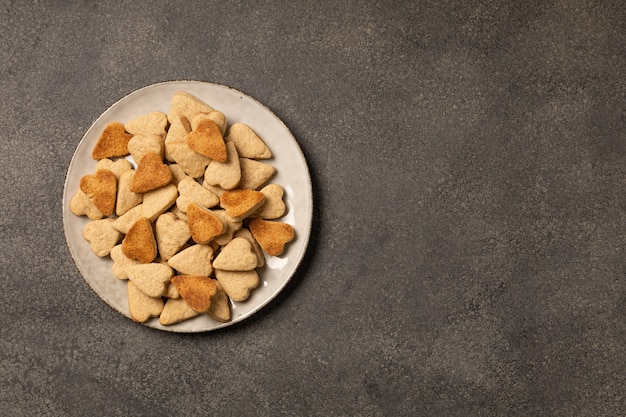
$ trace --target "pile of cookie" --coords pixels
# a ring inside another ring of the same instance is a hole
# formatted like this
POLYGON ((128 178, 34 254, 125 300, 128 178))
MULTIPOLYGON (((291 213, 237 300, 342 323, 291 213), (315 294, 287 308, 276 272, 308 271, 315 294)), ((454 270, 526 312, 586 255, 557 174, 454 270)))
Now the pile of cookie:
POLYGON ((293 226, 279 220, 286 214, 283 186, 269 182, 277 170, 267 161, 273 155, 263 140, 245 123, 235 123, 229 126, 225 115, 191 94, 181 91, 172 95, 169 113, 155 111, 124 123, 112 122, 105 127, 93 149, 92 158, 97 161, 94 174, 84 175, 70 202, 70 210, 73 214, 90 218, 81 233, 95 255, 112 258, 112 275, 127 282, 129 311, 132 320, 143 323, 156 316, 162 325, 171 325, 205 313, 222 323, 231 320, 231 302, 245 301, 261 281, 257 270, 265 265, 265 253, 271 256, 281 256, 286 244, 295 238, 293 226))

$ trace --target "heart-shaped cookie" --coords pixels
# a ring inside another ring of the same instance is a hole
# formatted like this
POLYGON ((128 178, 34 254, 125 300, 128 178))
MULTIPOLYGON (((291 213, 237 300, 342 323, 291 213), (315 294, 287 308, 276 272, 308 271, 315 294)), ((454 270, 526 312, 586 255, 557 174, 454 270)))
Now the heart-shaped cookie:
POLYGON ((173 271, 167 264, 161 263, 149 263, 147 264, 142 264, 132 265, 127 268, 128 279, 134 283, 141 292, 151 297, 161 297, 167 290, 168 285, 173 275, 173 271))
POLYGON ((162 157, 164 152, 164 142, 162 136, 158 135, 134 135, 128 143, 128 150, 134 161, 139 162, 147 153, 154 152, 162 157))
POLYGON ((140 116, 127 122, 124 126, 126 131, 134 135, 156 135, 163 136, 165 135, 168 122, 167 117, 163 112, 155 111, 150 113, 140 116))
POLYGON ((172 179, 172 173, 169 167, 163 163, 162 157, 158 153, 152 152, 147 152, 139 162, 131 185, 131 191, 137 193, 143 193, 154 190, 169 184, 172 179))
POLYGON ((171 142, 166 144, 166 152, 173 161, 183 169, 186 174, 193 178, 198 178, 203 175, 207 166, 211 161, 211 159, 194 151, 188 146, 186 142, 171 142))
POLYGON ((198 123, 197 127, 186 136, 186 143, 192 150, 213 160, 221 162, 227 162, 227 151, 221 131, 218 125, 213 120, 205 119, 198 123))
POLYGON ((217 236, 221 235, 226 230, 226 226, 220 217, 216 215, 210 210, 192 202, 187 208, 188 222, 189 227, 192 238, 196 243, 206 244, 207 243, 217 236))
POLYGON ((197 316, 201 313, 195 312, 183 298, 175 299, 169 298, 165 303, 164 307, 159 317, 160 324, 165 326, 175 324, 197 316))
POLYGON ((115 212, 117 216, 122 216, 131 209, 141 203, 143 198, 143 194, 131 192, 132 181, 135 173, 133 169, 126 171, 120 175, 118 183, 118 188, 115 212))
POLYGON ((253 270, 257 265, 257 260, 256 256, 252 250, 251 244, 244 238, 234 238, 226 245, 222 247, 219 253, 213 262, 213 268, 216 269, 228 271, 244 271, 253 270))
POLYGON ((264 251, 268 254, 274 256, 280 255, 283 251, 286 244, 294 239, 295 235, 293 227, 286 223, 260 219, 251 219, 249 223, 249 228, 252 234, 264 251))
POLYGON ((107 169, 111 171, 115 176, 118 180, 123 173, 132 169, 131 163, 126 159, 118 159, 114 161, 107 158, 105 158, 98 161, 96 165, 96 170, 101 169, 107 169))
POLYGON ((215 122, 218 126, 223 136, 225 134, 227 126, 227 121, 226 117, 222 112, 215 110, 207 113, 198 113, 192 116, 190 120, 191 130, 196 129, 198 125, 202 120, 209 119, 215 122))
POLYGON ((155 224, 155 228, 158 251, 162 260, 166 261, 178 252, 187 242, 191 237, 188 226, 186 222, 177 218, 175 214, 171 213, 164 213, 158 217, 155 224))
POLYGON ((223 289, 219 282, 216 282, 217 289, 216 294, 212 297, 211 305, 207 313, 211 317, 216 320, 223 322, 229 322, 231 315, 230 306, 230 302, 228 297, 226 293, 223 289))
POLYGON ((190 275, 196 275, 209 276, 213 271, 212 265, 213 249, 210 245, 196 244, 184 249, 173 256, 167 261, 170 266, 181 274, 190 275))
POLYGON ((122 251, 128 258, 136 260, 144 264, 147 264, 151 262, 156 258, 157 252, 157 246, 151 223, 147 218, 142 217, 138 220, 137 220, 127 233, 122 242, 122 251))
POLYGON ((90 199, 105 217, 111 215, 113 212, 115 207, 117 188, 117 180, 115 176, 110 170, 104 169, 99 169, 92 175, 85 175, 80 180, 80 188, 90 199))
POLYGON ((230 299, 234 301, 244 301, 248 299, 252 289, 257 288, 261 280, 258 274, 255 270, 245 271, 233 271, 215 270, 215 276, 230 299))
POLYGON ((176 117, 183 117, 189 120, 197 113, 208 113, 214 110, 212 107, 193 95, 183 91, 175 93, 172 97, 170 110, 167 115, 169 121, 171 124, 176 117))
POLYGON ((95 205, 92 201, 82 190, 78 189, 76 193, 70 201, 70 211, 74 214, 78 216, 86 215, 89 219, 94 220, 102 219, 104 217, 102 213, 95 205))
POLYGON ((190 203, 194 203, 207 208, 215 206, 219 203, 219 198, 209 190, 200 184, 192 178, 187 177, 178 184, 178 190, 179 196, 176 201, 177 207, 184 212, 187 212, 187 209, 190 203))
POLYGON ((164 305, 164 300, 160 297, 151 297, 145 294, 137 288, 137 287, 132 281, 128 281, 127 287, 128 289, 128 300, 129 312, 132 320, 136 322, 143 323, 152 317, 158 317, 163 309, 164 305))
POLYGON ((163 213, 174 204, 178 195, 177 187, 171 183, 165 186, 143 194, 143 202, 141 205, 141 215, 152 221, 156 220, 157 217, 163 213))
POLYGON ((204 313, 208 311, 211 305, 211 299, 216 294, 217 288, 216 281, 206 276, 179 275, 172 277, 171 281, 174 285, 182 297, 193 310, 199 313, 204 313))
POLYGON ((164 156, 167 161, 173 162, 174 160, 170 154, 167 145, 173 143, 185 143, 185 138, 187 134, 191 131, 191 127, 189 125, 189 121, 185 118, 177 117, 172 120, 164 141, 165 147, 164 152, 164 156))
POLYGON ((225 210, 213 210, 213 213, 220 217, 224 222, 226 226, 226 229, 224 233, 214 239, 215 243, 222 246, 225 245, 232 240, 234 233, 242 228, 243 222, 235 219, 227 214, 225 210))
POLYGON ((272 165, 262 162, 247 158, 240 158, 241 178, 238 187, 242 189, 257 189, 264 185, 276 172, 276 168, 272 165))
POLYGON ((112 261, 113 259, 112 271, 115 277, 124 280, 128 278, 127 268, 132 265, 140 264, 140 262, 129 258, 122 252, 122 247, 120 243, 111 249, 110 254, 112 261))
POLYGON ((241 190, 240 189, 225 191, 220 197, 220 206, 225 209, 227 214, 236 220, 242 220, 255 211, 265 203, 265 195, 259 191, 248 189, 241 190))
POLYGON ((235 123, 230 127, 227 140, 232 141, 235 145, 240 156, 242 157, 256 159, 268 159, 272 156, 271 152, 262 139, 247 125, 243 123, 235 123))
POLYGON ((113 228, 112 224, 115 220, 111 218, 105 219, 92 221, 86 224, 82 231, 82 235, 85 240, 89 242, 90 248, 97 256, 102 257, 107 256, 111 250, 119 241, 122 234, 113 228))
POLYGON ((211 161, 207 167, 204 174, 204 182, 209 185, 218 186, 226 190, 233 189, 238 185, 241 178, 241 171, 238 154, 234 144, 231 141, 226 142, 227 154, 227 162, 211 161))
POLYGON ((286 211, 286 206, 283 200, 284 191, 283 187, 277 184, 270 184, 259 190, 265 197, 265 201, 263 205, 253 213, 249 217, 267 219, 276 219, 282 217, 286 211))
POLYGON ((132 138, 132 134, 126 132, 124 125, 118 122, 112 122, 105 127, 92 151, 92 158, 95 160, 99 160, 105 158, 109 158, 127 155, 128 153, 128 141, 132 138))
POLYGON ((242 228, 236 232, 235 231, 234 237, 239 237, 244 238, 251 243, 252 249, 255 254, 257 258, 257 267, 262 267, 265 263, 265 258, 261 248, 258 243, 247 228, 242 228))

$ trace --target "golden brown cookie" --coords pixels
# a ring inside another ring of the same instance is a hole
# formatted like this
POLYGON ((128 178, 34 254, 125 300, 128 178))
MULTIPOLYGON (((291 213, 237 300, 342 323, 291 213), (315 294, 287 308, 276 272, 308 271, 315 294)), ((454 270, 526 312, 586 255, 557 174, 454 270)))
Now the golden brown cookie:
POLYGON ((128 141, 132 138, 132 134, 126 132, 123 124, 118 122, 112 122, 105 127, 92 151, 92 159, 97 160, 121 156, 124 156, 128 154, 128 141))
POLYGON ((186 143, 192 150, 213 160, 221 162, 227 162, 227 152, 223 137, 219 127, 215 122, 209 119, 205 119, 198 123, 197 127, 186 136, 186 143))
POLYGON ((225 209, 227 214, 236 220, 242 220, 255 211, 265 203, 265 195, 259 191, 248 189, 238 190, 225 191, 220 197, 220 206, 225 209))
POLYGON ((122 241, 122 251, 124 255, 131 259, 136 260, 144 264, 150 263, 156 258, 157 252, 157 245, 151 223, 147 218, 141 216, 130 229, 122 241))
POLYGON ((252 234, 264 251, 268 254, 274 256, 278 256, 283 252, 285 244, 293 240, 295 236, 294 230, 292 226, 286 223, 259 219, 251 219, 249 223, 249 228, 252 234))
POLYGON ((216 237, 220 235, 226 231, 226 226, 221 218, 215 215, 212 211, 197 204, 192 203, 187 207, 188 223, 192 239, 197 243, 206 244, 216 237))
POLYGON ((89 198, 98 209, 105 217, 111 215, 114 211, 117 194, 117 180, 115 176, 110 170, 104 169, 99 169, 92 175, 85 175, 80 180, 80 188, 89 198))
POLYGON ((149 152, 139 161, 131 186, 131 191, 137 193, 145 193, 162 187, 170 183, 172 179, 172 172, 169 167, 165 164, 159 154, 153 152, 149 152))
POLYGON ((208 311, 211 305, 211 300, 217 290, 216 281, 206 276, 178 275, 172 278, 171 281, 174 285, 182 297, 193 310, 199 313, 204 313, 208 311))

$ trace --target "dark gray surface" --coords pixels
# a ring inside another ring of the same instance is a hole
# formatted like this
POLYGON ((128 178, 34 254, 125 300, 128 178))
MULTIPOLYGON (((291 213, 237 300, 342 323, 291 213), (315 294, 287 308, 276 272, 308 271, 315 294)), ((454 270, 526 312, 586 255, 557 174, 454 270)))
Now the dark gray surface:
POLYGON ((0 156, 2 164, 0 263, 1 267, 0 414, 13 416, 60 415, 210 415, 626 416, 625 164, 626 160, 626 8, 621 1, 571 1, 555 2, 464 1, 374 2, 197 2, 0 2, 2 82, 0 156), (79 139, 97 116, 123 95, 151 83, 175 79, 196 79, 231 85, 257 98, 283 119, 297 138, 311 166, 316 206, 314 229, 307 259, 282 295, 250 320, 222 331, 196 335, 169 334, 142 327, 114 312, 91 291, 76 269, 65 244, 60 210, 65 172, 79 139))

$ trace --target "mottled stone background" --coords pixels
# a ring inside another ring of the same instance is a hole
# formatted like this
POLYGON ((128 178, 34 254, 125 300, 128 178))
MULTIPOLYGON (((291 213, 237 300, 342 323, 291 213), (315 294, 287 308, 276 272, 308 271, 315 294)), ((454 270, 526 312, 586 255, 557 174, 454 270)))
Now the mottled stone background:
POLYGON ((10 416, 300 415, 305 416, 626 416, 626 292, 624 248, 626 241, 626 7, 622 1, 291 1, 248 2, 242 1, 52 1, 16 2, 0 0, 1 78, 0 159, 3 168, 0 195, 0 318, 0 414, 10 416), (256 97, 279 115, 294 133, 309 162, 315 197, 314 226, 306 260, 285 292, 256 316, 231 328, 207 334, 185 335, 160 332, 132 323, 102 302, 81 278, 66 247, 61 215, 61 201, 66 169, 82 134, 107 107, 133 90, 157 81, 195 79, 227 84, 256 97))

